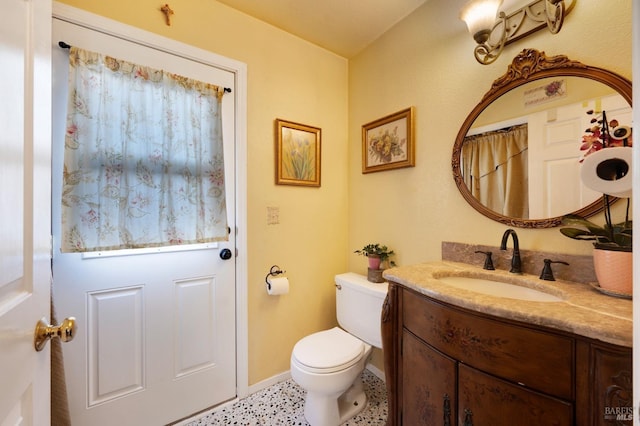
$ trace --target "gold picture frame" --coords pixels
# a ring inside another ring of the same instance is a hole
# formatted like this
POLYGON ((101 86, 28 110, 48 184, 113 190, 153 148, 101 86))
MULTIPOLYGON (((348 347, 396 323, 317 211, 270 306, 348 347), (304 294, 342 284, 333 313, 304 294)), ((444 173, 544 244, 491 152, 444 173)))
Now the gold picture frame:
POLYGON ((275 124, 276 142, 276 184, 283 185, 291 185, 315 187, 321 187, 321 128, 315 127, 276 118, 275 124))
POLYGON ((414 116, 414 106, 371 122, 362 126, 362 173, 368 173, 415 166, 414 116))

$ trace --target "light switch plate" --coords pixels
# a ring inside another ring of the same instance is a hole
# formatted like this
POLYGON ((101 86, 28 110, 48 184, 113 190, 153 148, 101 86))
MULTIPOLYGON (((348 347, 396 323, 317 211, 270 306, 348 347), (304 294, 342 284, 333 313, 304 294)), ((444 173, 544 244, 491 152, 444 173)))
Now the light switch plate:
POLYGON ((267 207, 267 225, 272 225, 279 224, 279 207, 267 207))

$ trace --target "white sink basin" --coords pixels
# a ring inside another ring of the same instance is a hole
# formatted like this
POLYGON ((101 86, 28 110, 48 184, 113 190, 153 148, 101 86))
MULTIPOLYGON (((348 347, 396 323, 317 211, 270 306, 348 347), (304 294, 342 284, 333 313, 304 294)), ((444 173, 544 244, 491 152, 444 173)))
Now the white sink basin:
POLYGON ((501 282, 483 278, 453 276, 439 277, 438 280, 451 286, 487 295, 527 301, 544 302, 559 302, 563 300, 556 296, 540 291, 526 287, 501 282))

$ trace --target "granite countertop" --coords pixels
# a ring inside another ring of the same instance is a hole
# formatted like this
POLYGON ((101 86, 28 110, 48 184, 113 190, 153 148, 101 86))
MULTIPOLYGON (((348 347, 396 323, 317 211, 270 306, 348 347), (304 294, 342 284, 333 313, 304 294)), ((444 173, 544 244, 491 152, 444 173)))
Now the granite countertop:
POLYGON ((463 263, 447 261, 436 261, 387 269, 383 275, 387 280, 392 281, 430 297, 453 305, 487 314, 531 324, 543 326, 626 347, 632 347, 632 301, 603 294, 594 289, 591 285, 560 280, 554 281, 544 281, 533 275, 527 274, 518 275, 502 270, 489 271, 463 263), (485 278, 532 288, 560 297, 563 301, 555 302, 534 302, 487 295, 453 287, 437 279, 446 276, 461 276, 485 278))

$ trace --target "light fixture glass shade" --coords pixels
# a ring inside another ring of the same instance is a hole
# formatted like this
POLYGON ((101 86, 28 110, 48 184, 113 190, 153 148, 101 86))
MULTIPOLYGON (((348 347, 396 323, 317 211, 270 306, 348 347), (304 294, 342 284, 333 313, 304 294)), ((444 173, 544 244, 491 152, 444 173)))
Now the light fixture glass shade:
POLYGON ((477 43, 484 43, 487 39, 494 25, 499 8, 504 0, 471 0, 463 7, 460 13, 460 19, 466 23, 470 33, 472 34, 477 43))

